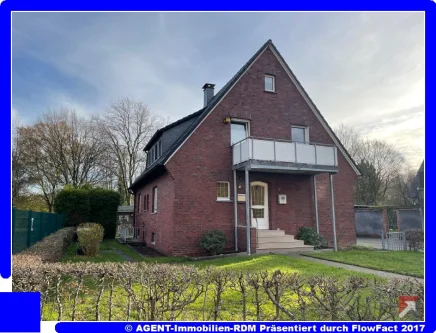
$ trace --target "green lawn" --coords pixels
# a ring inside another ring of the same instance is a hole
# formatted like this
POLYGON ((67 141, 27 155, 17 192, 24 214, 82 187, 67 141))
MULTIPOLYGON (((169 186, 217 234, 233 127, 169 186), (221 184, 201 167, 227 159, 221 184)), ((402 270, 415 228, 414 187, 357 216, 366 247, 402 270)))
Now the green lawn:
POLYGON ((257 272, 264 271, 268 271, 272 272, 278 270, 285 272, 292 273, 296 272, 303 276, 314 276, 325 275, 345 278, 351 276, 373 277, 372 275, 359 273, 339 268, 329 266, 312 262, 306 260, 285 255, 273 254, 268 255, 238 256, 210 260, 196 261, 189 261, 182 264, 194 265, 201 268, 206 267, 211 265, 222 268, 237 271, 257 272))
POLYGON ((343 250, 345 251, 316 253, 306 254, 312 257, 334 261, 348 264, 390 272, 422 278, 424 275, 424 255, 422 252, 404 251, 379 251, 357 250, 343 250))
POLYGON ((80 256, 76 254, 77 244, 70 245, 65 252, 62 262, 125 262, 125 258, 114 252, 106 252, 106 250, 112 250, 115 248, 136 261, 152 263, 167 263, 191 265, 201 268, 210 266, 214 266, 237 271, 248 271, 252 272, 263 271, 271 271, 280 270, 284 272, 296 272, 304 276, 319 275, 325 274, 332 276, 338 276, 345 277, 358 275, 362 276, 371 277, 370 275, 364 274, 358 274, 354 272, 317 263, 284 255, 264 255, 242 256, 230 256, 216 259, 204 260, 191 260, 185 257, 149 257, 145 258, 128 246, 120 243, 115 240, 105 240, 100 246, 101 253, 96 257, 91 258, 86 256, 80 256))
POLYGON ((120 256, 114 249, 118 250, 136 261, 142 261, 144 258, 131 248, 129 246, 121 244, 115 240, 106 240, 102 242, 100 248, 100 252, 98 256, 94 257, 80 256, 76 254, 77 248, 77 243, 73 243, 66 249, 63 257, 61 261, 62 262, 122 262, 126 261, 124 257, 120 256))

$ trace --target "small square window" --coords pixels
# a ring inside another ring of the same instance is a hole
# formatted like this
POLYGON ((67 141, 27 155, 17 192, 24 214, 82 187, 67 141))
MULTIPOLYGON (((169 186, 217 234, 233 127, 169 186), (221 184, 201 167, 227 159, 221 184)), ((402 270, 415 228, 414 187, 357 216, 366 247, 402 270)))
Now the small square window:
POLYGON ((308 141, 308 132, 306 127, 298 126, 292 126, 291 131, 292 142, 293 141, 303 143, 309 142, 308 141))
POLYGON ((271 75, 265 75, 265 91, 274 92, 275 92, 275 77, 271 75))
POLYGON ((217 184, 217 200, 220 201, 226 201, 230 200, 230 192, 229 188, 230 186, 229 182, 222 181, 218 181, 217 184))
POLYGON ((151 243, 154 244, 156 243, 156 233, 153 232, 151 236, 151 243))

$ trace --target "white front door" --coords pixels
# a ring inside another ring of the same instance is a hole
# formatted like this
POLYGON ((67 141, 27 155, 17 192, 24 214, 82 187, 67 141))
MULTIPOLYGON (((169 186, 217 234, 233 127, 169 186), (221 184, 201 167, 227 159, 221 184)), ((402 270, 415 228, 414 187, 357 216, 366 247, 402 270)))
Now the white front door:
POLYGON ((251 192, 250 190, 251 197, 251 205, 252 227, 260 229, 269 229, 268 208, 268 187, 266 183, 260 182, 251 182, 251 192))

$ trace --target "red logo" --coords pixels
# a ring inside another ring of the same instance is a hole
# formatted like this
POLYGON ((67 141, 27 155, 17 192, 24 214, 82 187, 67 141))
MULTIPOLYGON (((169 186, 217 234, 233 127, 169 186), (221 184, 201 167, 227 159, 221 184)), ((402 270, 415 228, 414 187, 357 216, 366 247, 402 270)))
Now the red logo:
POLYGON ((416 311, 416 302, 419 300, 419 296, 399 296, 399 317, 402 318, 410 311, 416 311))

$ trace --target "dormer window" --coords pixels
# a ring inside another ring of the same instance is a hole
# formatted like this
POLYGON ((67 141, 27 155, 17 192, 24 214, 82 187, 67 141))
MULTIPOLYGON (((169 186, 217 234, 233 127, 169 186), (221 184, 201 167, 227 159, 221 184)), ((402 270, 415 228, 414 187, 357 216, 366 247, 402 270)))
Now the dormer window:
POLYGON ((160 140, 152 146, 148 152, 147 162, 147 166, 151 166, 154 162, 162 156, 162 141, 160 140))
POLYGON ((271 75, 265 75, 265 91, 270 92, 275 92, 275 76, 271 75))

